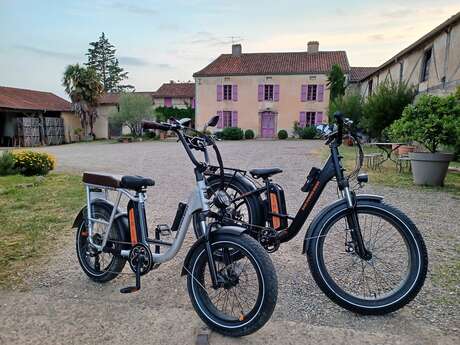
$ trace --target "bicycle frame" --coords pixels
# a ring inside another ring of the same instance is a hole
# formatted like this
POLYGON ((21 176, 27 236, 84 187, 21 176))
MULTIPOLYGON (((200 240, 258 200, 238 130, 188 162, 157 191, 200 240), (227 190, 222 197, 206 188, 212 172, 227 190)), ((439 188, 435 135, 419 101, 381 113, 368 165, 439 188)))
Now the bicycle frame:
MULTIPOLYGON (((267 219, 273 229, 272 220, 273 216, 292 220, 291 224, 285 229, 278 231, 278 238, 281 243, 289 241, 299 233, 317 202, 327 184, 335 177, 337 181, 338 187, 350 211, 347 216, 347 220, 353 240, 357 243, 357 251, 360 256, 366 256, 368 252, 365 247, 362 238, 359 222, 356 213, 353 212, 355 205, 355 194, 350 191, 348 179, 345 177, 340 155, 338 149, 341 144, 341 139, 336 139, 328 142, 331 153, 327 161, 317 175, 313 176, 305 182, 303 189, 308 185, 308 193, 296 214, 295 217, 285 214, 275 213, 271 211, 271 201, 269 195, 269 188, 271 181, 268 177, 264 182, 264 186, 243 194, 231 201, 236 202, 245 198, 253 194, 265 194, 268 205, 267 219)), ((228 168, 223 168, 233 172, 233 178, 235 178, 236 174, 241 173, 245 176, 247 172, 238 169, 228 168)), ((215 174, 220 167, 211 166, 209 171, 215 174)), ((341 138, 338 134, 336 138, 341 138)), ((222 175, 222 170, 219 175, 222 175)))
MULTIPOLYGON (((199 212, 207 212, 209 209, 209 200, 205 197, 206 185, 204 180, 198 180, 196 186, 189 196, 186 208, 178 229, 177 234, 172 243, 157 240, 148 238, 148 225, 143 221, 145 218, 145 193, 133 193, 125 189, 116 189, 105 186, 86 184, 87 210, 87 224, 89 235, 89 242, 99 251, 104 251, 106 245, 109 237, 113 222, 120 216, 124 216, 127 214, 119 212, 118 207, 122 196, 124 195, 134 202, 138 206, 133 208, 138 212, 134 216, 139 222, 141 236, 138 242, 146 245, 153 244, 168 246, 168 250, 163 253, 152 253, 152 261, 155 263, 163 263, 174 258, 180 249, 183 243, 194 213, 199 212), (91 194, 102 190, 113 190, 117 192, 116 200, 109 222, 93 218, 92 212, 90 206, 92 202, 91 194), (101 245, 95 244, 93 240, 93 223, 100 223, 105 225, 105 235, 101 245)), ((129 256, 130 250, 121 250, 120 255, 125 257, 129 256)), ((205 237, 210 230, 205 226, 202 230, 205 237)))

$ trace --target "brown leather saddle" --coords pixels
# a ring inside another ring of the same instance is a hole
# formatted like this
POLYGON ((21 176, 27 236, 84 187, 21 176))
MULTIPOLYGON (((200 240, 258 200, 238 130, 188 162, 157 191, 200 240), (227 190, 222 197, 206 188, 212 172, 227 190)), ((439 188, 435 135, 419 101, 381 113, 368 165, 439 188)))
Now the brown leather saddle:
POLYGON ((150 178, 140 176, 122 175, 116 175, 104 173, 84 172, 83 177, 83 182, 89 184, 108 187, 113 188, 120 188, 129 189, 137 191, 144 189, 149 186, 154 186, 155 184, 154 180, 150 178))

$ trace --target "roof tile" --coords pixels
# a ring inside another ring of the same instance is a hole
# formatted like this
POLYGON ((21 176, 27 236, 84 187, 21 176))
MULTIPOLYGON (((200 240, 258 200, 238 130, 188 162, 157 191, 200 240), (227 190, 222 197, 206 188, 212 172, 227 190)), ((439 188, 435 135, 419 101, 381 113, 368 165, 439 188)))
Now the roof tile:
POLYGON ((179 83, 172 82, 168 83, 164 83, 155 93, 154 98, 172 97, 181 98, 191 98, 195 97, 195 83, 179 83))
POLYGON ((27 110, 56 111, 71 111, 71 103, 60 97, 52 93, 32 90, 9 87, 0 86, 0 107, 3 108, 27 110))
POLYGON ((218 76, 235 75, 256 75, 279 74, 299 74, 316 73, 321 74, 328 73, 334 64, 338 64, 346 74, 350 69, 347 57, 345 51, 320 51, 315 53, 301 52, 267 53, 252 53, 235 56, 231 54, 223 54, 203 69, 195 73, 194 77, 218 76))

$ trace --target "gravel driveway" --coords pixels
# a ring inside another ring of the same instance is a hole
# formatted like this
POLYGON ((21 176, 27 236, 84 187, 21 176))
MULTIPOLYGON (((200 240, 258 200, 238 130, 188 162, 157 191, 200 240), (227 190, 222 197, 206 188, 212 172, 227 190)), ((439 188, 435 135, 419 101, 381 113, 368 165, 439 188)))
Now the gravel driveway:
MULTIPOLYGON (((94 284, 80 271, 74 252, 73 231, 65 229, 67 233, 59 247, 39 268, 34 268, 29 275, 27 288, 22 291, 2 291, 0 298, 0 344, 193 344, 203 325, 192 309, 186 290, 186 283, 179 271, 188 248, 183 248, 178 257, 143 278, 143 288, 139 293, 121 296, 118 289, 132 282, 132 276, 123 276, 105 285, 94 284)), ((306 259, 301 253, 304 231, 271 256, 277 269, 279 284, 279 300, 271 321, 257 333, 241 339, 227 339, 213 333, 208 337, 211 344, 398 344, 459 344, 460 312, 459 305, 449 305, 445 289, 434 285, 431 278, 433 267, 441 266, 456 255, 459 246, 460 200, 441 192, 425 192, 377 186, 370 183, 363 192, 385 195, 386 201, 398 206, 411 217, 420 229, 427 243, 430 257, 430 270, 424 289, 413 302, 401 310, 390 315, 377 317, 364 317, 345 311, 328 300, 316 286, 306 266, 306 259)), ((149 223, 172 223, 178 201, 185 200, 194 182, 192 167, 182 147, 176 142, 146 142, 126 144, 92 143, 50 147, 43 149, 57 156, 58 171, 80 173, 85 170, 144 175, 153 177, 157 183, 149 192, 149 223)), ((251 142, 220 142, 225 165, 244 168, 280 166, 285 172, 275 178, 285 190, 289 212, 294 213, 306 195, 299 191, 311 166, 321 165, 317 154, 322 145, 322 141, 255 141, 251 142)), ((310 219, 325 205, 337 198, 333 184, 324 193, 310 219)), ((193 239, 190 231, 185 247, 189 246, 193 239)))

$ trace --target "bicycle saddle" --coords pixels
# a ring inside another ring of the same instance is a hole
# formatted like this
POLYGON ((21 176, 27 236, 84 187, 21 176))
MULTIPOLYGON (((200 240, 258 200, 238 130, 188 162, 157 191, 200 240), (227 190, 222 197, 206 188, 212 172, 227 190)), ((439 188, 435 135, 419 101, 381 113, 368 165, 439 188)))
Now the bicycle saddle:
POLYGON ((258 178, 262 178, 264 179, 279 173, 282 173, 283 171, 282 169, 278 168, 261 168, 257 169, 253 169, 249 171, 252 176, 252 177, 258 179, 258 178))
POLYGON ((83 175, 83 182, 90 184, 115 188, 122 188, 134 190, 136 191, 148 186, 154 186, 155 184, 153 179, 140 176, 121 175, 117 175, 102 173, 85 172, 83 175))

